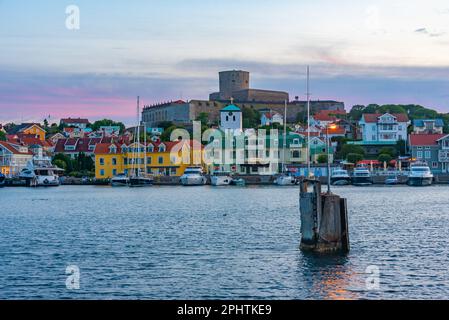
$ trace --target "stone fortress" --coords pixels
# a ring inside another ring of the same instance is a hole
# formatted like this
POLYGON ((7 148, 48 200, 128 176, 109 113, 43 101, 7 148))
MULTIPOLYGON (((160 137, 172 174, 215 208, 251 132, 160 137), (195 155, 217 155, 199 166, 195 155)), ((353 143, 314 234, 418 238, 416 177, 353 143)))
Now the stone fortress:
MULTIPOLYGON (((298 114, 306 111, 307 105, 307 101, 301 101, 297 98, 291 102, 289 99, 289 94, 285 92, 266 90, 250 89, 250 72, 242 71, 232 70, 234 71, 224 71, 219 73, 219 92, 210 94, 209 100, 197 100, 183 101, 181 100, 147 106, 145 106, 142 112, 142 121, 149 127, 157 127, 160 122, 169 121, 177 125, 191 126, 192 122, 198 118, 201 113, 207 113, 209 122, 212 123, 218 123, 220 118, 220 111, 232 102, 241 109, 248 108, 260 111, 272 110, 283 115, 285 102, 288 101, 287 110, 287 122, 292 123, 297 123, 298 114)), ((317 100, 310 103, 313 114, 322 110, 344 110, 345 107, 343 102, 331 101, 321 101, 317 100)))

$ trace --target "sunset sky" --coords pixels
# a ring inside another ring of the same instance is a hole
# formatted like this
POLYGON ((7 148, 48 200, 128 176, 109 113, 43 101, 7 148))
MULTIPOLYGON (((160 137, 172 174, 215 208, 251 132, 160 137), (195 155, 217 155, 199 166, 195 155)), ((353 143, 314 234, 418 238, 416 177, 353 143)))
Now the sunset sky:
POLYGON ((345 102, 348 111, 353 104, 414 103, 449 112, 449 2, 442 0, 415 1, 279 0, 242 0, 238 1, 186 0, 151 1, 135 0, 56 1, 0 0, 0 123, 41 120, 49 115, 56 120, 64 116, 84 116, 93 120, 108 117, 131 124, 135 116, 135 96, 140 95, 144 104, 177 99, 207 99, 209 93, 218 90, 218 72, 227 69, 242 69, 252 72, 252 87, 288 91, 292 98, 297 95, 304 99, 305 87, 305 66, 310 64, 312 72, 312 99, 332 99, 345 102), (67 30, 65 23, 67 6, 74 4, 80 8, 80 30, 67 30))

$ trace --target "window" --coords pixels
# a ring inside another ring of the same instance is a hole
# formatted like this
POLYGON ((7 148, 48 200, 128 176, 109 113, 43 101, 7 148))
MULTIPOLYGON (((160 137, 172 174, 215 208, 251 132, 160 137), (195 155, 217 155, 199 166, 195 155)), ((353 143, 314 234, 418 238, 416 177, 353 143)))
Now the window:
POLYGON ((101 158, 99 159, 100 165, 104 165, 105 163, 104 158, 101 158))
POLYGON ((161 164, 165 163, 164 162, 164 161, 163 157, 159 157, 158 159, 158 163, 161 164))
POLYGON ((150 153, 154 152, 154 146, 153 145, 149 145, 147 149, 149 153, 150 151, 150 153))
POLYGON ((422 146, 418 146, 417 148, 418 150, 422 150, 424 148, 422 146))
POLYGON ((432 162, 432 167, 433 169, 437 169, 438 167, 438 162, 434 162, 436 161, 432 162))
POLYGON ((113 157, 115 158, 112 158, 112 165, 115 165, 113 166, 117 165, 117 158, 113 157))
POLYGON ((166 149, 165 145, 160 145, 159 148, 159 152, 165 152, 166 150, 166 149))
POLYGON ((229 121, 229 116, 226 116, 226 121, 229 121))
POLYGON ((300 158, 300 151, 293 151, 292 153, 292 157, 295 158, 300 158))
POLYGON ((431 157, 431 151, 425 151, 425 157, 426 159, 430 159, 431 157))
POLYGON ((100 176, 104 176, 105 175, 105 171, 106 170, 102 169, 100 171, 100 176))
POLYGON ((152 157, 147 157, 147 164, 151 164, 152 162, 152 157))
POLYGON ((117 174, 117 169, 113 169, 112 172, 112 173, 115 177, 117 174))
POLYGON ((128 165, 128 158, 124 158, 124 165, 128 165))
POLYGON ((421 159, 422 157, 423 159, 423 152, 422 151, 418 151, 417 154, 417 158, 421 159))
POLYGON ((175 168, 171 168, 170 170, 170 174, 174 176, 176 176, 177 172, 177 169, 175 168))

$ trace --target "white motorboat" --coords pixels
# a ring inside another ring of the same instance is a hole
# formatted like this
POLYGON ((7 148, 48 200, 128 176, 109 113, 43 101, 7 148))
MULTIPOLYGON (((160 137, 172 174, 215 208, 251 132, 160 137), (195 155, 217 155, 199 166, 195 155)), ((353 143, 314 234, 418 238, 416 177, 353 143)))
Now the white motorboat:
POLYGON ((184 174, 181 176, 180 181, 183 186, 196 186, 205 185, 207 182, 207 178, 204 176, 202 167, 187 167, 185 170, 184 174))
POLYGON ((408 178, 408 185, 411 186, 428 186, 432 185, 434 176, 431 171, 428 165, 426 164, 414 163, 416 164, 412 164, 410 168, 410 172, 408 178))
POLYGON ((58 174, 65 171, 53 165, 50 157, 45 157, 42 153, 41 149, 38 154, 31 159, 28 163, 26 168, 24 168, 20 173, 18 177, 25 180, 28 186, 38 187, 39 186, 49 187, 52 186, 59 186, 60 182, 58 174))
POLYGON ((128 186, 129 184, 129 177, 124 174, 119 174, 111 179, 111 186, 115 187, 128 186))
POLYGON ((331 184, 334 185, 347 185, 351 184, 351 178, 349 175, 347 170, 339 169, 337 169, 333 171, 331 177, 331 184))
POLYGON ((214 186, 226 186, 230 185, 233 180, 230 173, 228 172, 215 172, 211 177, 211 185, 214 186))
POLYGON ((281 186, 290 186, 295 185, 297 181, 296 181, 295 177, 289 175, 283 174, 277 178, 274 182, 276 185, 281 186))
POLYGON ((358 186, 363 186, 372 185, 373 183, 371 174, 368 168, 364 166, 360 166, 355 169, 352 176, 351 180, 353 185, 358 186))

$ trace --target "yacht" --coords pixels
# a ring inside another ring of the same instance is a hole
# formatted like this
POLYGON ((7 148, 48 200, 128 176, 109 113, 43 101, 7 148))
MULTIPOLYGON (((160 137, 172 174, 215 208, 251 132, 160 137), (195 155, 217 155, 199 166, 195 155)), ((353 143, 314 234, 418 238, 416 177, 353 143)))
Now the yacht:
POLYGON ((6 178, 5 175, 4 176, 1 172, 0 174, 0 188, 4 187, 5 185, 6 178))
POLYGON ((123 174, 119 174, 111 179, 111 186, 115 187, 128 186, 129 184, 129 178, 127 175, 123 174))
POLYGON ((230 173, 228 172, 217 172, 212 176, 211 177, 211 185, 214 186, 226 186, 230 185, 233 180, 230 173))
POLYGON ((31 186, 35 187, 42 186, 48 187, 53 186, 59 186, 60 182, 58 174, 65 171, 53 165, 50 157, 46 157, 42 155, 42 150, 40 150, 37 155, 32 158, 28 163, 26 168, 24 168, 20 173, 18 177, 26 181, 27 186, 31 186))
POLYGON ((285 174, 283 174, 277 178, 274 182, 276 185, 281 186, 288 186, 295 185, 296 183, 296 179, 292 176, 285 174))
POLYGON ((233 180, 232 178, 231 185, 235 186, 239 186, 242 187, 246 186, 246 181, 242 178, 234 178, 233 180))
POLYGON ((359 186, 363 186, 372 185, 373 183, 371 174, 367 167, 361 166, 362 167, 358 167, 354 170, 351 181, 353 185, 359 186))
POLYGON ((433 175, 428 165, 426 164, 422 164, 416 163, 412 165, 411 164, 408 180, 408 185, 411 186, 428 186, 432 185, 434 176, 433 175))
POLYGON ((333 171, 331 177, 331 184, 334 185, 347 185, 351 184, 351 178, 349 175, 347 170, 339 169, 337 169, 333 171))
POLYGON ((183 175, 181 176, 180 181, 182 185, 187 186, 194 186, 205 185, 208 179, 204 176, 202 167, 187 167, 183 175))

